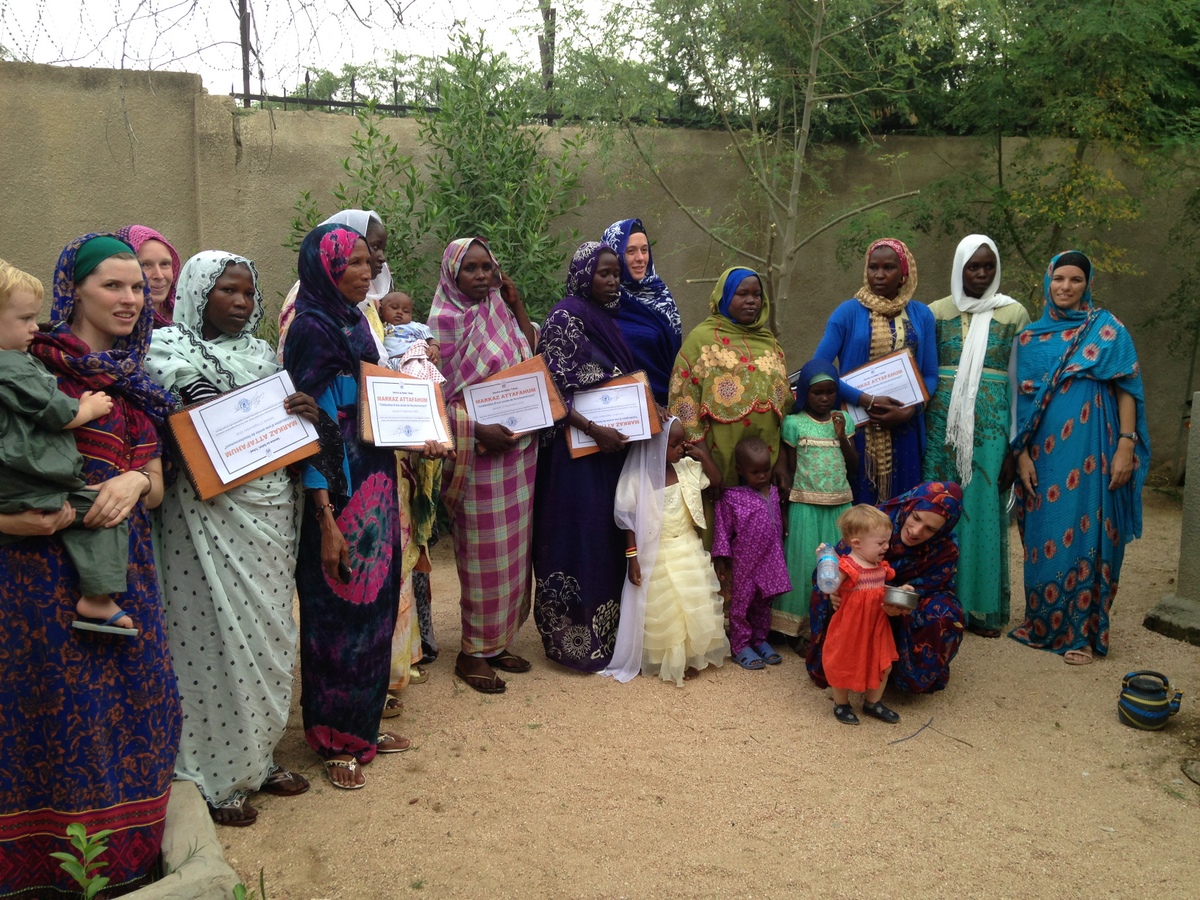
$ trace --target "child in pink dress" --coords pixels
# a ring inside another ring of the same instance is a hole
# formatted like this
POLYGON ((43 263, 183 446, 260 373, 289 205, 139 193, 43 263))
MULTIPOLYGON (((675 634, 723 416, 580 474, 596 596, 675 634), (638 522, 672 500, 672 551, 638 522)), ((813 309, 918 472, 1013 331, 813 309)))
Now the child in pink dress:
POLYGON ((755 670, 780 663, 783 659, 767 641, 772 599, 792 589, 783 549, 782 515, 777 490, 771 483, 770 449, 760 437, 747 437, 735 446, 735 465, 743 485, 726 489, 714 507, 714 536, 711 554, 722 584, 732 581, 730 605, 730 646, 736 662, 744 668, 755 670))
MULTIPOLYGON (((884 560, 892 535, 892 523, 887 515, 873 506, 858 503, 839 517, 837 525, 850 552, 840 557, 839 570, 841 581, 836 593, 829 595, 834 612, 824 635, 824 674, 833 693, 835 718, 843 724, 856 725, 860 722, 848 703, 850 690, 865 693, 863 713, 891 724, 898 723, 900 716, 880 702, 893 662, 899 658, 884 604, 885 582, 896 574, 884 560)), ((823 543, 817 553, 827 547, 823 543)))

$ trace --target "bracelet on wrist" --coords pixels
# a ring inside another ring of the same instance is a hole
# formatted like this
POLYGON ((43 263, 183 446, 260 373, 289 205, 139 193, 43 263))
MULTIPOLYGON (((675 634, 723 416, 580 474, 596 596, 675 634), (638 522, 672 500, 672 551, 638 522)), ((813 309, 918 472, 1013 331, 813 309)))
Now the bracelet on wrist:
POLYGON ((626 548, 625 554, 626 558, 637 558, 638 552, 636 546, 634 547, 626 548))
POLYGON ((147 478, 147 488, 139 495, 143 497, 152 492, 154 486, 152 477, 144 466, 134 470, 147 478))
POLYGON ((869 412, 873 407, 876 399, 873 394, 870 399, 870 402, 866 405, 865 410, 869 412))
POLYGON ((591 430, 594 424, 592 421, 588 420, 584 430, 585 435, 591 436, 591 430))
POLYGON ((1136 432, 1129 432, 1127 433, 1119 433, 1118 439, 1124 438, 1129 439, 1135 444, 1138 442, 1138 436, 1136 432))
POLYGON ((332 503, 327 502, 326 504, 319 505, 314 508, 314 514, 317 519, 321 518, 323 513, 328 510, 332 513, 333 507, 332 503))

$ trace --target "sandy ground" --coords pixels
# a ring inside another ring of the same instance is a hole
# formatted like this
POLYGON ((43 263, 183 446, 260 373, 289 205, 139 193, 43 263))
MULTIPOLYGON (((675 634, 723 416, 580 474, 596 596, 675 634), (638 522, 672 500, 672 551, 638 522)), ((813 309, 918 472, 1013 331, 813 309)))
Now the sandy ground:
MULTIPOLYGON (((1030 650, 1010 640, 966 637, 946 691, 923 697, 885 696, 904 718, 896 727, 867 719, 856 729, 835 723, 829 693, 811 685, 800 658, 787 650, 782 666, 746 673, 730 662, 681 688, 642 677, 625 686, 598 676, 580 676, 546 662, 531 619, 513 649, 536 662, 531 674, 509 676, 507 694, 489 698, 464 688, 451 674, 459 634, 456 580, 447 539, 436 550, 434 583, 435 630, 444 649, 427 682, 405 691, 406 714, 387 722, 417 743, 408 754, 380 758, 366 768, 367 786, 357 793, 334 790, 303 740, 298 705, 277 757, 306 774, 314 789, 295 799, 258 795, 259 822, 246 829, 219 828, 229 862, 255 887, 262 868, 270 900, 327 898, 488 897, 1195 897, 1200 890, 1200 788, 1181 776, 1180 762, 1198 755, 1200 649, 1152 633, 1140 626, 1145 612, 1174 587, 1181 510, 1175 499, 1147 490, 1145 537, 1130 547, 1113 618, 1111 655, 1090 667, 1067 667, 1053 654, 1030 650), (1122 675, 1139 667, 1160 670, 1187 691, 1182 712, 1159 734, 1120 726, 1114 709, 1122 675)), ((1021 581, 1014 529, 1014 589, 1021 581)))

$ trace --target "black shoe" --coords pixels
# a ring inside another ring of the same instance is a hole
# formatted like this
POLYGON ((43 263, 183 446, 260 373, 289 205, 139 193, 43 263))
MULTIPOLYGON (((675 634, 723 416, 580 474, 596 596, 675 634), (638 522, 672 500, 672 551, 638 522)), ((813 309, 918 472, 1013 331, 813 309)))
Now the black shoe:
POLYGON ((872 717, 889 724, 897 724, 900 720, 900 715, 886 706, 881 701, 877 701, 873 704, 864 703, 862 710, 864 714, 872 717))
POLYGON ((855 714, 849 704, 835 704, 834 709, 834 714, 836 718, 840 723, 850 725, 856 725, 860 724, 860 720, 855 714))

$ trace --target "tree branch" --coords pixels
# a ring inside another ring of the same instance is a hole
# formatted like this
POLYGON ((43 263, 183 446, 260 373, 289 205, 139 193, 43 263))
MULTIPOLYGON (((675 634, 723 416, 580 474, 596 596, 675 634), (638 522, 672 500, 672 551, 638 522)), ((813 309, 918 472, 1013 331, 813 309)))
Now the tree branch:
POLYGON ((838 216, 826 223, 797 243, 790 251, 793 254, 820 235, 841 222, 854 216, 885 204, 919 195, 920 190, 913 190, 885 198, 856 208, 838 216))

